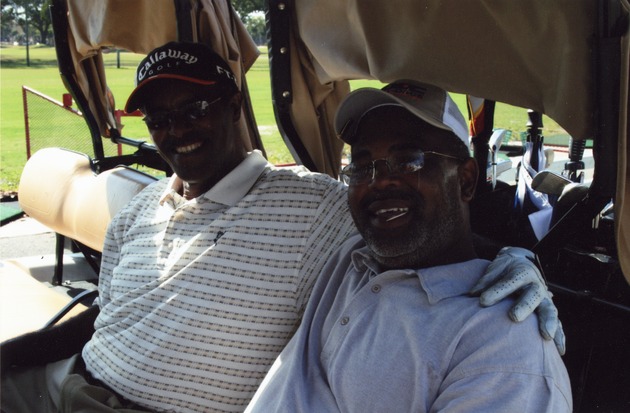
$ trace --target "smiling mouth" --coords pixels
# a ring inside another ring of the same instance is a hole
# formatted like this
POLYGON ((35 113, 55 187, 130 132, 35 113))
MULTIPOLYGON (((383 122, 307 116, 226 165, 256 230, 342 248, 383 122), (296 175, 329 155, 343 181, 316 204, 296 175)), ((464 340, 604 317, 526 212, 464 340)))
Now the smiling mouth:
POLYGON ((380 218, 385 220, 385 222, 389 222, 404 216, 409 212, 409 209, 405 207, 397 207, 395 208, 385 208, 379 209, 375 211, 375 215, 380 218))
POLYGON ((194 151, 202 146, 202 143, 198 142, 196 143, 195 143, 183 146, 179 146, 174 148, 176 153, 181 154, 186 154, 190 153, 194 151))

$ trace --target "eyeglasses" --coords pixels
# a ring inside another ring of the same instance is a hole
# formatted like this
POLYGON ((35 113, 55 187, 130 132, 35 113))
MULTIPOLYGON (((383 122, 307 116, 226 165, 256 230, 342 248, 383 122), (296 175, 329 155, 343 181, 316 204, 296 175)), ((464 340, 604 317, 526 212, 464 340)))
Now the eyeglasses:
POLYGON ((463 159, 453 156, 431 151, 418 151, 406 154, 394 155, 388 157, 365 162, 357 163, 353 162, 343 168, 340 173, 343 182, 350 186, 369 184, 375 179, 376 175, 377 163, 384 163, 387 167, 388 174, 395 175, 401 175, 410 174, 419 171, 424 167, 426 155, 431 155, 440 156, 461 161, 463 159))
POLYGON ((183 117, 187 121, 192 122, 201 120, 209 115, 211 106, 219 102, 223 97, 219 97, 211 101, 205 100, 200 100, 188 103, 183 105, 178 109, 166 112, 159 112, 151 114, 147 114, 143 119, 149 129, 154 130, 161 130, 170 127, 174 120, 179 117, 183 117))

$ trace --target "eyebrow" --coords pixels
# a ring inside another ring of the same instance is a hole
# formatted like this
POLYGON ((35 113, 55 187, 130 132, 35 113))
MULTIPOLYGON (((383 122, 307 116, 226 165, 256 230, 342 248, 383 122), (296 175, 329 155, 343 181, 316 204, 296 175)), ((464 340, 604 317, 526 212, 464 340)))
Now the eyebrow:
MULTIPOLYGON (((419 142, 404 142, 398 144, 392 145, 388 150, 389 153, 403 152, 408 151, 414 151, 423 150, 419 142)), ((371 156, 371 152, 366 148, 362 148, 353 153, 352 154, 352 159, 359 159, 371 156)))
POLYGON ((199 101, 206 101, 210 102, 215 98, 209 99, 205 96, 196 96, 198 97, 193 97, 189 99, 184 100, 180 103, 171 108, 160 107, 156 107, 150 108, 147 106, 145 106, 145 112, 147 109, 151 112, 156 113, 165 113, 182 108, 182 107, 187 106, 199 101))
POLYGON ((397 152, 411 150, 424 150, 421 146, 419 142, 406 142, 402 143, 393 145, 389 148, 389 152, 397 152))

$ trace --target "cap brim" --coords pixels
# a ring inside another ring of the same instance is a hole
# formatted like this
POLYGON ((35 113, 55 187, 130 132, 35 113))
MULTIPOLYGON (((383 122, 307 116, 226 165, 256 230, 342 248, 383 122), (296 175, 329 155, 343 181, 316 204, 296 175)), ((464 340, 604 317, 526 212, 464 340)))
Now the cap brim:
POLYGON ((127 101, 124 109, 126 113, 130 113, 142 107, 144 102, 146 93, 152 89, 146 86, 154 86, 156 80, 165 79, 172 79, 181 80, 186 82, 209 86, 218 83, 215 81, 208 81, 179 75, 169 74, 164 74, 151 77, 144 81, 132 91, 127 101))
POLYGON ((378 89, 368 88, 362 88, 354 91, 347 95, 347 96, 341 104, 335 118, 335 130, 338 136, 347 143, 351 144, 352 137, 361 118, 366 112, 380 106, 398 106, 404 108, 428 123, 438 128, 454 132, 451 128, 433 117, 428 115, 398 98, 388 93, 378 89))

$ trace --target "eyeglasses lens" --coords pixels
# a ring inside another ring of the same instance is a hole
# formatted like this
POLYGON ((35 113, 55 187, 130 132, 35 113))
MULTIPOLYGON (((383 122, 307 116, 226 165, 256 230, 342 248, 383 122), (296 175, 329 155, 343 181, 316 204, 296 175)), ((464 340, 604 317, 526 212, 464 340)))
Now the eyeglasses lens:
POLYGON ((349 185, 360 185, 369 183, 375 178, 376 174, 377 163, 382 163, 386 165, 388 173, 394 175, 402 175, 416 172, 424 167, 424 161, 425 157, 422 151, 402 155, 393 155, 389 157, 370 161, 365 163, 351 163, 342 169, 340 174, 343 182, 349 185))
POLYGON ((183 105, 178 109, 168 112, 159 112, 151 114, 147 114, 143 120, 149 129, 158 130, 168 128, 178 116, 182 117, 187 121, 197 121, 206 117, 210 112, 210 107, 221 100, 221 97, 211 100, 202 100, 196 101, 183 105))

